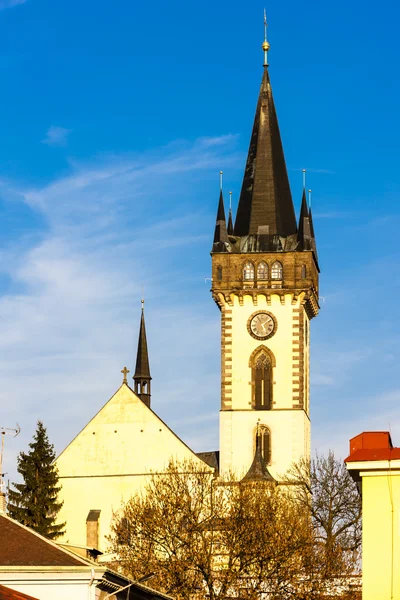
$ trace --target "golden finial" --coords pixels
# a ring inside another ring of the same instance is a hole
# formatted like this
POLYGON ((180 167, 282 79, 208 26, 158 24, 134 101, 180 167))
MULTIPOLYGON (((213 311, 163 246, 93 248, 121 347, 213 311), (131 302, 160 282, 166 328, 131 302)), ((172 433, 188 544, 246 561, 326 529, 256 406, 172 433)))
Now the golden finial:
POLYGON ((264 41, 262 45, 262 48, 264 52, 264 67, 268 67, 268 52, 270 48, 270 45, 267 40, 267 22, 266 11, 264 7, 264 41))
POLYGON ((123 383, 127 384, 127 374, 130 372, 128 368, 125 366, 121 371, 124 377, 123 378, 123 383))

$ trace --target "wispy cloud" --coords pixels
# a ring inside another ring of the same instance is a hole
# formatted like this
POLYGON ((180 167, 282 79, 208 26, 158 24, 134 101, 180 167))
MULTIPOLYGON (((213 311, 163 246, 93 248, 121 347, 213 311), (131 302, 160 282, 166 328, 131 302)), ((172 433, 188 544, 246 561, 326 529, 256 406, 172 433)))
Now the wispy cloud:
POLYGON ((29 0, 0 0, 0 10, 15 7, 15 6, 24 4, 29 0))
POLYGON ((45 137, 41 142, 50 146, 58 147, 66 146, 67 144, 68 137, 72 130, 61 127, 52 125, 48 130, 45 137))
POLYGON ((0 276, 6 277, 8 284, 0 300, 0 362, 2 419, 7 423, 21 422, 22 434, 14 440, 7 440, 6 455, 7 470, 12 473, 16 452, 28 444, 38 418, 43 419, 59 452, 120 385, 120 370, 126 364, 133 369, 142 283, 145 291, 147 324, 153 382, 153 407, 168 423, 178 422, 183 414, 187 422, 177 423, 177 433, 187 440, 197 418, 195 450, 207 450, 205 439, 216 448, 218 432, 219 371, 212 365, 218 365, 218 311, 213 304, 203 280, 210 266, 192 268, 199 256, 208 256, 214 217, 202 208, 205 192, 200 184, 193 190, 193 179, 206 180, 215 169, 237 166, 236 144, 229 137, 175 143, 143 156, 115 155, 96 157, 84 164, 73 164, 69 176, 59 178, 40 188, 28 189, 16 182, 0 181, 2 198, 10 199, 5 208, 10 211, 21 201, 43 216, 45 224, 35 237, 15 239, 2 253, 0 259, 0 276), (194 394, 193 381, 202 381, 194 394), (209 420, 210 411, 215 414, 214 423, 209 420))

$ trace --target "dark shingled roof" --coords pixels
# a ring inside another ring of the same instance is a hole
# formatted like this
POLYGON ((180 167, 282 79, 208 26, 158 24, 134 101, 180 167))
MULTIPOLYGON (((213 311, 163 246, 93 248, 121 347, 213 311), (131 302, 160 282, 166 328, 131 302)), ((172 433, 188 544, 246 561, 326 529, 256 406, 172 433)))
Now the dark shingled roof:
POLYGON ((140 328, 138 343, 137 356, 135 372, 133 379, 151 379, 150 372, 148 351, 145 324, 144 314, 144 310, 142 309, 140 328))
POLYGON ((265 68, 262 80, 244 176, 235 223, 234 232, 235 236, 245 236, 250 234, 266 233, 283 237, 295 234, 297 230, 295 214, 289 184, 278 122, 273 99, 268 70, 265 68), (267 226, 269 231, 264 231, 267 226), (259 227, 264 228, 260 232, 259 227))
POLYGON ((68 552, 58 547, 52 542, 4 515, 0 515, 0 566, 46 566, 64 567, 87 566, 90 564, 83 559, 76 558, 68 552))
POLYGON ((257 433, 256 440, 256 446, 254 458, 251 466, 249 470, 246 475, 242 478, 241 482, 243 483, 258 482, 263 481, 276 483, 275 479, 272 476, 269 472, 262 455, 261 448, 261 444, 260 435, 261 434, 257 433))
POLYGON ((0 600, 38 600, 38 599, 31 596, 29 596, 20 592, 15 591, 9 588, 2 585, 0 585, 0 600))
POLYGON ((219 451, 210 451, 208 452, 204 452, 196 453, 196 455, 208 465, 216 470, 216 472, 219 472, 219 451))

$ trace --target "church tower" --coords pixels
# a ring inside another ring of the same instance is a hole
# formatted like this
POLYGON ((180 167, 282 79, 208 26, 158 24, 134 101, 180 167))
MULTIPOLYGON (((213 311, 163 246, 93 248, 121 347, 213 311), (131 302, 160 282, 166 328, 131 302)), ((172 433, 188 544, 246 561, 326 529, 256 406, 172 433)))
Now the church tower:
POLYGON ((221 401, 220 424, 220 467, 222 474, 233 470, 239 477, 248 472, 258 446, 270 474, 278 481, 293 462, 310 454, 309 379, 310 320, 318 314, 318 263, 313 224, 304 189, 299 220, 297 225, 272 93, 267 60, 269 46, 265 34, 264 49, 264 69, 234 228, 226 219, 222 189, 220 194, 212 252, 212 295, 221 312, 221 401))

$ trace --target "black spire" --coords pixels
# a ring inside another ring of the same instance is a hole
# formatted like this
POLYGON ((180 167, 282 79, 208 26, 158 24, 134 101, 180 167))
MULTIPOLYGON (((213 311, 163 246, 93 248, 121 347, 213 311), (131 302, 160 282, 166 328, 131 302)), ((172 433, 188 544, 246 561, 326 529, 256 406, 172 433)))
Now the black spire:
POLYGON ((228 241, 228 237, 226 223, 223 194, 222 189, 221 188, 219 199, 216 221, 214 237, 213 246, 213 251, 224 251, 225 248, 224 244, 228 241))
POLYGON ((232 210, 230 207, 228 221, 227 232, 228 236, 232 236, 234 235, 234 231, 232 215, 232 210))
POLYGON ((150 407, 151 391, 151 379, 147 343, 144 313, 144 302, 142 299, 142 310, 138 343, 137 355, 135 373, 133 377, 134 381, 134 391, 147 406, 150 407))
POLYGON ((265 65, 256 112, 236 218, 234 232, 236 236, 244 236, 253 234, 264 233, 285 237, 297 233, 296 221, 284 156, 277 117, 275 109, 267 66, 265 65))
POLYGON ((299 220, 298 231, 298 236, 299 249, 304 250, 311 250, 311 227, 309 213, 306 196, 306 191, 304 188, 303 190, 301 208, 299 220))
POLYGON ((269 472, 262 455, 261 446, 261 436, 258 425, 257 427, 256 440, 256 447, 253 461, 247 474, 242 478, 241 483, 247 483, 263 481, 276 483, 275 479, 272 476, 269 472))

